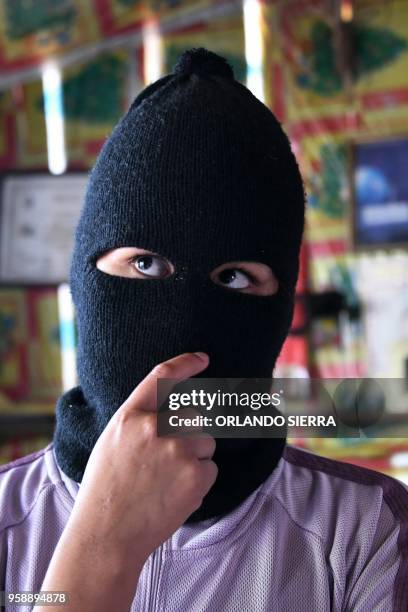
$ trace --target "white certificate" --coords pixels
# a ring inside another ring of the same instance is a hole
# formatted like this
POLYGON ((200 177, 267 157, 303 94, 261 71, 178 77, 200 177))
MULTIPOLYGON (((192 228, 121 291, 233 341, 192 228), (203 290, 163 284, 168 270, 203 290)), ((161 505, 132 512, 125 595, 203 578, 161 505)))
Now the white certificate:
POLYGON ((85 193, 88 177, 87 173, 70 173, 60 176, 33 173, 21 175, 7 175, 2 179, 1 188, 0 271, 0 281, 4 283, 31 284, 55 284, 66 281, 68 277, 75 228, 78 221, 85 193))

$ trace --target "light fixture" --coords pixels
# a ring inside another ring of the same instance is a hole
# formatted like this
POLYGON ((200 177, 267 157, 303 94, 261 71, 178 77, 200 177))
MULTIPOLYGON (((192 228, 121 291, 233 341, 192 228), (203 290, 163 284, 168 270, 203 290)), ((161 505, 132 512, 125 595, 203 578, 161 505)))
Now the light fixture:
POLYGON ((245 54, 247 66, 247 74, 246 85, 259 100, 263 102, 265 98, 264 93, 263 64, 263 48, 261 30, 261 8, 258 0, 243 0, 244 27, 245 43, 245 54))
POLYGON ((65 146, 64 121, 63 103, 62 82, 61 73, 57 65, 53 63, 46 63, 42 72, 42 80, 47 143, 48 161, 49 171, 53 174, 58 175, 64 173, 67 167, 66 151, 65 146))
POLYGON ((143 44, 143 69, 145 84, 147 85, 157 80, 162 76, 163 68, 163 46, 159 23, 157 19, 153 18, 145 23, 142 30, 143 44))

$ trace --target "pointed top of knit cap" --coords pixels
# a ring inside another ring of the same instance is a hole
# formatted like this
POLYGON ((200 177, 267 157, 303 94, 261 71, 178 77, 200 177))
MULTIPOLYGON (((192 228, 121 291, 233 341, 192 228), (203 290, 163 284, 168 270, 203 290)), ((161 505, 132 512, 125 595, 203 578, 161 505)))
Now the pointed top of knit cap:
POLYGON ((197 74, 203 76, 219 76, 232 79, 234 78, 233 70, 225 58, 220 56, 213 52, 201 47, 202 48, 194 48, 184 51, 180 56, 174 68, 174 73, 184 75, 197 74))

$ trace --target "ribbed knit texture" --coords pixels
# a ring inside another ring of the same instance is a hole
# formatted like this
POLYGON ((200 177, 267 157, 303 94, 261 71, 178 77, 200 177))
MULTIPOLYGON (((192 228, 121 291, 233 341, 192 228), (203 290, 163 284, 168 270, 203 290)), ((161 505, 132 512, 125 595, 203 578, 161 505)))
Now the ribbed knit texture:
MULTIPOLYGON (((115 411, 155 365, 182 352, 202 350, 210 355, 210 364, 203 377, 270 377, 292 319, 299 250, 304 220, 304 192, 299 170, 287 137, 273 114, 235 79, 225 60, 203 48, 184 53, 173 72, 148 87, 137 97, 106 143, 90 176, 85 203, 77 230, 71 273, 71 286, 78 319, 78 369, 81 388, 60 399, 57 407, 56 454, 63 471, 80 481, 93 445, 115 411), (98 257, 108 249, 133 246, 160 254, 172 263, 176 272, 167 279, 143 280, 114 277, 95 268, 98 257), (235 261, 255 261, 270 265, 279 281, 278 294, 264 298, 218 287, 208 276, 218 265, 235 261)), ((230 450, 238 473, 244 474, 237 496, 224 490, 217 512, 224 512, 228 499, 237 503, 266 478, 280 457, 283 446, 278 440, 218 440, 215 460, 219 459, 219 482, 224 483, 222 463, 230 450), (237 456, 244 462, 241 470, 237 456)), ((211 512, 216 512, 214 500, 211 512)))

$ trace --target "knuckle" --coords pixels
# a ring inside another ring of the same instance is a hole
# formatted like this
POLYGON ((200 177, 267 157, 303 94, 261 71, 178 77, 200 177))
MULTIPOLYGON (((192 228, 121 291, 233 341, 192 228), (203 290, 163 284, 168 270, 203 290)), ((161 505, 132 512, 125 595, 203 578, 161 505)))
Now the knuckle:
POLYGON ((180 457, 181 453, 181 447, 180 442, 178 439, 174 438, 169 438, 166 442, 166 447, 167 455, 172 458, 180 457))
POLYGON ((170 379, 172 378, 173 370, 172 366, 167 362, 163 362, 155 366, 153 370, 154 375, 158 378, 170 379))
POLYGON ((208 440, 203 444, 205 444, 205 448, 208 453, 209 456, 212 456, 214 454, 216 447, 216 443, 214 438, 208 438, 208 440))
POLYGON ((184 471, 184 479, 185 485, 189 490, 194 491, 199 488, 199 485, 201 477, 200 471, 201 473, 200 467, 197 462, 191 462, 191 461, 186 464, 184 471))
POLYGON ((213 439, 205 437, 199 435, 190 440, 191 449, 193 453, 203 459, 212 457, 215 451, 215 442, 213 439))
POLYGON ((215 481, 218 475, 218 467, 213 461, 209 460, 203 463, 203 481, 206 487, 206 492, 211 488, 215 481))
POLYGON ((129 423, 133 415, 132 414, 130 410, 128 409, 123 405, 122 405, 119 410, 117 410, 114 416, 115 419, 117 423, 117 425, 122 426, 128 426, 129 423))
POLYGON ((151 440, 156 437, 157 433, 156 428, 156 422, 152 415, 146 413, 141 419, 140 425, 140 429, 146 439, 151 440))
POLYGON ((218 475, 219 470, 217 465, 214 461, 209 461, 208 464, 209 475, 214 483, 218 475))

